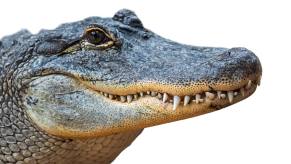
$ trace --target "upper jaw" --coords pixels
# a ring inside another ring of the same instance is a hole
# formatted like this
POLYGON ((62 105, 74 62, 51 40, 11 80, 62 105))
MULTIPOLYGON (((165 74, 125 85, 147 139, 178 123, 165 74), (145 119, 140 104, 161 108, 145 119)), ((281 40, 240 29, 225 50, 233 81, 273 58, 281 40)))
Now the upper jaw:
MULTIPOLYGON (((161 79, 166 78, 167 80, 162 80, 150 81, 149 84, 142 82, 139 88, 131 87, 134 89, 130 89, 130 86, 125 89, 121 89, 117 92, 110 89, 103 91, 111 93, 119 93, 116 100, 131 102, 135 97, 136 100, 140 92, 144 92, 159 99, 164 103, 168 102, 172 103, 171 109, 176 110, 181 108, 181 106, 190 106, 189 104, 194 103, 196 104, 205 103, 218 108, 229 105, 244 99, 251 95, 256 89, 256 88, 260 83, 262 72, 260 61, 253 52, 245 48, 241 48, 223 49, 215 50, 215 48, 207 48, 211 51, 221 51, 211 55, 206 53, 204 58, 198 58, 193 54, 194 60, 195 58, 199 61, 186 61, 181 58, 183 62, 177 66, 173 64, 172 68, 177 67, 178 71, 170 72, 165 68, 163 69, 169 74, 173 74, 170 79, 167 74, 156 74, 162 77, 161 79), (124 98, 119 98, 118 96, 122 96, 124 98)), ((184 55, 186 58, 191 56, 191 54, 184 55)))

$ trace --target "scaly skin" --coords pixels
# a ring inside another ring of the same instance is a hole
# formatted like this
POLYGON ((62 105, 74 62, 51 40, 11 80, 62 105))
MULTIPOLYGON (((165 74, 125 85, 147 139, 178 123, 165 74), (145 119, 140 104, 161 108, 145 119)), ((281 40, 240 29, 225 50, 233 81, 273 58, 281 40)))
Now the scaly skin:
POLYGON ((128 10, 120 10, 111 18, 92 17, 78 22, 64 24, 53 30, 44 30, 34 35, 25 30, 3 38, 0 43, 0 147, 0 163, 99 163, 109 163, 137 137, 145 127, 151 126, 196 116, 223 108, 246 98, 254 92, 260 81, 262 71, 259 59, 250 51, 244 48, 234 48, 230 49, 222 48, 198 47, 180 44, 163 38, 144 28, 141 22, 133 12, 128 10))

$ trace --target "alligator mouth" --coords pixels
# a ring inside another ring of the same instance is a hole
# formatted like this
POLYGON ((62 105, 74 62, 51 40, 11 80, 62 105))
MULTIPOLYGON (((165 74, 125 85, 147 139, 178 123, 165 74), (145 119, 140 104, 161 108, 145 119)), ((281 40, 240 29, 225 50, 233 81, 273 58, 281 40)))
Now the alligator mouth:
POLYGON ((53 135, 65 137, 88 137, 105 135, 123 131, 134 130, 188 118, 215 111, 240 101, 248 97, 255 92, 257 86, 260 82, 260 75, 243 81, 230 85, 213 86, 213 90, 209 89, 204 91, 197 89, 189 90, 185 84, 180 90, 185 90, 189 92, 178 92, 174 86, 170 89, 161 85, 154 84, 155 88, 149 88, 147 84, 141 85, 129 86, 122 88, 107 84, 105 88, 102 82, 89 85, 87 82, 75 77, 57 74, 59 75, 47 76, 33 80, 28 88, 27 93, 24 99, 28 114, 41 128, 53 135), (137 86, 142 87, 143 89, 138 88, 137 86))
MULTIPOLYGON (((200 84, 198 83, 190 85, 178 86, 174 84, 170 84, 164 85, 159 83, 149 82, 138 83, 131 85, 117 85, 105 84, 101 81, 92 81, 82 80, 79 76, 63 73, 58 73, 75 79, 85 86, 99 95, 103 97, 112 102, 124 104, 129 104, 138 103, 140 100, 148 98, 154 98, 160 101, 154 101, 154 103, 160 103, 164 104, 164 109, 174 111, 181 109, 187 109, 192 107, 196 105, 203 105, 207 104, 218 109, 235 103, 245 99, 255 92, 257 86, 260 85, 261 77, 261 73, 256 73, 251 75, 247 78, 245 78, 240 81, 233 81, 227 80, 210 86, 205 83, 200 84)), ((48 73, 43 75, 48 75, 52 73, 48 73)))
POLYGON ((210 104, 214 106, 224 106, 229 105, 244 99, 253 93, 258 85, 260 85, 260 78, 257 80, 248 80, 244 83, 236 86, 237 87, 230 90, 214 90, 214 89, 206 91, 195 92, 182 96, 175 95, 168 92, 160 92, 156 90, 139 91, 135 93, 129 94, 114 94, 104 91, 97 90, 94 86, 96 92, 106 98, 116 102, 123 103, 133 103, 138 101, 143 98, 153 97, 159 100, 165 104, 171 104, 173 108, 166 108, 174 111, 179 109, 179 106, 183 106, 185 107, 189 106, 193 104, 199 105, 200 104, 206 103, 210 104))

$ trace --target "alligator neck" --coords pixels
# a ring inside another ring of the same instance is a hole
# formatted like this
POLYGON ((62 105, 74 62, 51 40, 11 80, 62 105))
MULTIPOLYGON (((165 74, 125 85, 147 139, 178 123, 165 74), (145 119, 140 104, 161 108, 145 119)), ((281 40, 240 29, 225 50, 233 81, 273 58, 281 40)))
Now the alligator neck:
POLYGON ((0 163, 10 163, 22 161, 26 163, 82 163, 86 160, 86 163, 104 163, 104 164, 112 162, 125 148, 131 144, 136 137, 140 134, 142 130, 124 132, 96 138, 84 139, 67 139, 55 137, 44 132, 35 125, 33 123, 26 114, 22 104, 22 96, 25 92, 18 88, 16 83, 13 79, 13 72, 1 69, 0 85, 0 144, 2 153, 0 153, 0 163))

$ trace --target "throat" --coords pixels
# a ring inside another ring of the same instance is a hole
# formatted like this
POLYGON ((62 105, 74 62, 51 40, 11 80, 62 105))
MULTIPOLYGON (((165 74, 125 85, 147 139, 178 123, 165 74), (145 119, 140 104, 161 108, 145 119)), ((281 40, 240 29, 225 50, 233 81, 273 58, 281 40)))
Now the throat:
POLYGON ((45 161, 51 163, 59 163, 61 164, 66 163, 70 163, 75 164, 84 163, 85 160, 89 164, 108 164, 112 162, 121 152, 131 144, 134 140, 143 130, 139 130, 137 131, 130 131, 121 133, 117 133, 112 135, 95 138, 87 139, 75 139, 61 143, 55 142, 57 143, 53 144, 58 146, 53 146, 54 150, 49 153, 43 155, 43 157, 38 162, 43 163, 40 161, 45 161))

